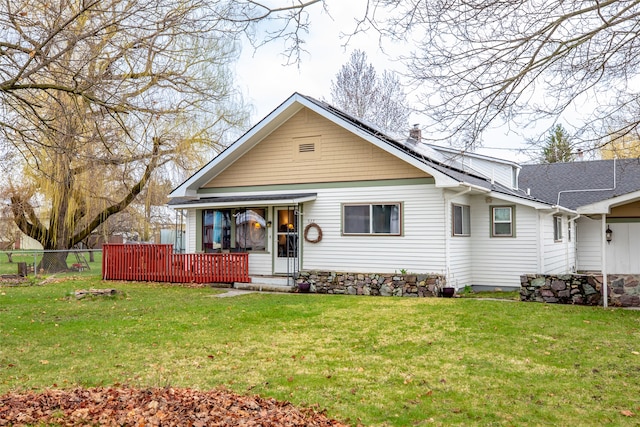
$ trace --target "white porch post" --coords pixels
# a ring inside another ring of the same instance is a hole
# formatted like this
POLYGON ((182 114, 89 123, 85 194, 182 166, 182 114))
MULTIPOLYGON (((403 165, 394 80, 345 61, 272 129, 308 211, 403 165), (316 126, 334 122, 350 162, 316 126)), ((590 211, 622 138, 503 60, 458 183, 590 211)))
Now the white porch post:
POLYGON ((606 220, 606 214, 603 213, 601 223, 601 248, 602 252, 601 256, 602 262, 602 281, 603 307, 606 308, 608 307, 608 289, 607 266, 607 262, 606 251, 607 247, 606 236, 606 231, 607 227, 606 220))

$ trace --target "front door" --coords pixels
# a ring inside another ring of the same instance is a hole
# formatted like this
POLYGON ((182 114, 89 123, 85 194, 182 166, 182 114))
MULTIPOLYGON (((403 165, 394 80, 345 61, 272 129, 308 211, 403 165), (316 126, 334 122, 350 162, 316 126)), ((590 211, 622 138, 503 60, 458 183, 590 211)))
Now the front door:
POLYGON ((275 209, 276 229, 274 247, 275 245, 274 257, 274 272, 277 274, 285 274, 290 275, 298 271, 298 219, 296 213, 296 209, 292 207, 280 207, 275 209))

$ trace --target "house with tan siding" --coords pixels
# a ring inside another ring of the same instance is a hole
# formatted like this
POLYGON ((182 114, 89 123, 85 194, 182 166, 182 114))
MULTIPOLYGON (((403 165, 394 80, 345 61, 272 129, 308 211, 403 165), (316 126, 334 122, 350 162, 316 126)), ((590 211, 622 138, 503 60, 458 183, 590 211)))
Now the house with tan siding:
POLYGON ((421 274, 435 273, 445 277, 450 286, 460 288, 466 285, 506 289, 520 287, 519 276, 524 273, 568 273, 576 270, 575 239, 568 231, 578 215, 576 211, 533 196, 518 185, 521 166, 512 162, 425 144, 414 128, 410 137, 397 140, 324 102, 296 93, 172 192, 170 206, 183 211, 186 217, 186 252, 247 252, 249 256, 249 273, 257 283, 271 276, 294 277, 305 271, 323 271, 353 273, 383 273, 406 272, 421 274))

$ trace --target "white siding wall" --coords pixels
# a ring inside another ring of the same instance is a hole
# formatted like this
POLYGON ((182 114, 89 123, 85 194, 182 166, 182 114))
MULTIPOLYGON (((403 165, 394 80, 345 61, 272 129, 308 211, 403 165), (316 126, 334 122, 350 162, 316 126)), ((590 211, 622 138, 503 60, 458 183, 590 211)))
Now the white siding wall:
POLYGON ((347 272, 375 272, 386 273, 398 271, 402 269, 415 273, 444 273, 444 238, 445 240, 443 197, 442 190, 436 189, 434 185, 424 184, 422 185, 388 186, 365 188, 319 189, 316 201, 305 203, 302 230, 309 222, 315 222, 322 228, 323 238, 321 242, 314 244, 303 242, 303 269, 335 270, 347 272), (341 207, 343 203, 359 203, 381 203, 402 202, 403 236, 341 236, 341 207))
POLYGON ((185 245, 186 253, 196 253, 196 209, 188 209, 187 212, 186 226, 185 239, 185 245))
POLYGON ((612 241, 606 245, 606 252, 607 272, 610 274, 640 274, 640 239, 637 238, 640 236, 640 223, 632 222, 624 223, 617 222, 608 224, 613 233, 612 241))
POLYGON ((267 253, 249 253, 249 275, 271 275, 273 270, 272 265, 272 256, 271 252, 267 253))
MULTIPOLYGON (((471 198, 465 195, 454 198, 451 197, 447 213, 447 236, 449 236, 449 251, 450 255, 449 262, 449 271, 448 280, 450 285, 459 288, 472 284, 472 261, 471 257, 473 229, 471 231, 471 236, 453 236, 452 229, 453 219, 452 204, 471 206, 471 198)), ((470 207, 470 214, 472 218, 475 213, 474 209, 470 207)), ((473 220, 471 226, 473 228, 473 220)))
POLYGON ((577 251, 577 271, 601 271, 601 259, 602 255, 601 246, 601 219, 592 219, 585 217, 580 217, 577 221, 576 239, 577 251))
POLYGON ((535 209, 521 205, 515 205, 515 227, 516 237, 507 237, 491 238, 491 229, 490 206, 505 205, 512 205, 496 199, 488 200, 483 196, 472 197, 472 216, 471 220, 472 240, 472 252, 473 284, 486 286, 506 288, 518 288, 520 284, 520 275, 527 273, 536 273, 538 266, 538 214, 535 209))
POLYGON ((544 250, 544 271, 536 271, 536 273, 553 274, 563 274, 570 273, 575 265, 574 258, 573 244, 568 242, 567 229, 567 216, 562 216, 562 230, 563 236, 562 241, 554 242, 554 216, 546 213, 540 213, 544 250))
POLYGON ((513 166, 496 162, 493 162, 489 160, 468 157, 464 157, 463 162, 475 170, 481 173, 490 179, 493 178, 497 182, 509 188, 513 188, 513 166))

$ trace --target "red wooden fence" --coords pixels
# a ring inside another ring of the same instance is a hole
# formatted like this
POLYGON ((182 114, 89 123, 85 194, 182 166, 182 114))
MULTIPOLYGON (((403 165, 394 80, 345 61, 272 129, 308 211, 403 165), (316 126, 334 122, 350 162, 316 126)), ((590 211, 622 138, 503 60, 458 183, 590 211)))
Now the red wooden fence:
POLYGON ((215 283, 250 282, 248 271, 248 253, 178 254, 173 254, 173 244, 106 244, 103 246, 102 275, 104 280, 121 280, 167 282, 182 283, 215 283))

